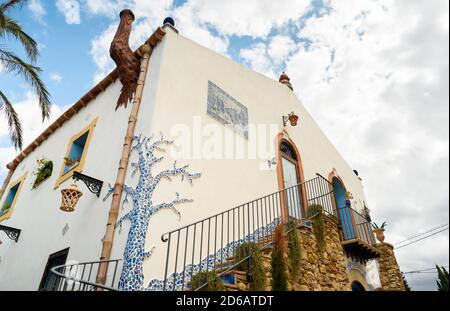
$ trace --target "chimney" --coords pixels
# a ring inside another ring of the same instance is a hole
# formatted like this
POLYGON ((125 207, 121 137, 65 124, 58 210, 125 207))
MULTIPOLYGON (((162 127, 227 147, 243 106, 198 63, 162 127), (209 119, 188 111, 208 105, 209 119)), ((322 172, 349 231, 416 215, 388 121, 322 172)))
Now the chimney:
POLYGON ((279 82, 287 86, 293 91, 293 87, 291 83, 290 84, 290 79, 285 72, 283 72, 279 79, 279 82))

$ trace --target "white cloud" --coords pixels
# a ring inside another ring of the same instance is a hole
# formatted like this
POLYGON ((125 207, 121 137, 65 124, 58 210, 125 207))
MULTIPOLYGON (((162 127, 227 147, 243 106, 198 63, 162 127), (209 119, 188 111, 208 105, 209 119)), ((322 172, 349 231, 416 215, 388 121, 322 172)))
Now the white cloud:
MULTIPOLYGON (((38 100, 32 93, 27 93, 25 99, 20 102, 14 103, 14 107, 18 114, 22 124, 24 142, 23 146, 26 147, 36 138, 53 122, 61 115, 64 109, 55 105, 52 106, 51 115, 50 119, 42 122, 40 117, 35 117, 41 115, 38 100)), ((18 153, 13 147, 0 147, 0 177, 5 176, 6 166, 18 153)), ((0 141, 9 141, 8 132, 9 134, 6 124, 3 120, 4 116, 0 114, 0 141)), ((2 179, 0 178, 0 183, 2 179)))
MULTIPOLYGON (((280 27, 290 21, 296 20, 304 14, 310 6, 310 0, 287 0, 282 4, 269 0, 249 0, 244 2, 235 0, 221 1, 189 0, 181 6, 172 8, 173 1, 169 0, 148 1, 140 0, 131 1, 127 0, 103 0, 99 1, 85 0, 86 5, 92 14, 100 14, 117 19, 117 13, 121 8, 128 7, 134 11, 138 20, 134 26, 131 41, 136 48, 136 38, 140 44, 149 36, 155 27, 162 24, 162 19, 168 15, 173 16, 176 22, 176 26, 182 35, 223 55, 228 56, 228 49, 231 35, 245 35, 255 37, 265 37, 274 29, 280 27)), ((98 68, 93 81, 97 82, 114 67, 108 53, 110 43, 114 35, 118 20, 108 27, 104 32, 92 41, 91 55, 98 68)), ((267 69, 271 62, 280 63, 282 58, 286 57, 295 47, 292 40, 285 36, 277 36, 274 40, 268 51, 264 51, 264 55, 258 55, 259 61, 251 61, 252 65, 259 62, 258 66, 264 74, 274 75, 267 69), (263 58, 268 56, 272 58, 264 64, 263 58)), ((255 56, 258 51, 252 51, 255 56)), ((257 49, 258 46, 252 48, 257 49)))
MULTIPOLYGON (((448 221, 449 132, 448 53, 448 28, 442 26, 443 21, 448 20, 448 2, 398 1, 340 1, 328 1, 331 8, 330 14, 308 20, 298 36, 310 40, 311 45, 296 52, 286 64, 297 93, 312 114, 349 163, 359 170, 364 182, 366 195, 375 221, 387 219, 389 226, 386 234, 388 242, 395 242, 448 221)), ((403 271, 432 267, 436 264, 448 264, 448 231, 439 237, 421 242, 398 251, 397 256, 403 271)), ((434 281, 416 275, 410 282, 414 289, 434 289, 434 281)))
POLYGON ((262 43, 257 43, 250 47, 245 49, 241 49, 240 56, 246 64, 250 66, 253 69, 267 76, 274 78, 275 74, 272 71, 273 68, 272 63, 267 53, 267 48, 266 44, 262 43))
POLYGON ((196 42, 223 54, 226 54, 229 42, 228 38, 215 35, 203 25, 199 21, 197 13, 189 3, 172 10, 172 0, 143 1, 109 1, 105 0, 96 4, 91 1, 87 0, 87 5, 92 9, 91 13, 101 14, 115 18, 114 22, 102 33, 92 40, 90 53, 97 67, 97 71, 94 78, 94 83, 98 82, 110 71, 114 68, 114 64, 111 59, 109 53, 109 47, 116 31, 119 20, 118 19, 117 13, 121 8, 128 7, 135 13, 136 19, 130 39, 130 44, 132 48, 136 48, 150 36, 154 29, 162 24, 164 17, 170 15, 174 16, 178 28, 183 31, 181 33, 196 42), (120 8, 111 15, 108 6, 120 8))
POLYGON ((46 11, 41 1, 42 0, 33 0, 29 1, 27 6, 29 10, 33 12, 35 19, 41 23, 44 23, 43 18, 46 14, 46 11))
POLYGON ((279 27, 288 21, 297 20, 306 12, 310 5, 310 0, 284 0, 283 2, 270 0, 248 0, 244 1, 236 0, 226 0, 228 1, 217 0, 213 1, 209 0, 192 0, 187 3, 192 9, 203 23, 209 24, 213 27, 222 35, 236 35, 240 36, 245 35, 255 37, 266 37, 274 27, 279 27))
POLYGON ((112 18, 116 16, 118 11, 119 12, 124 8, 125 8, 128 1, 118 0, 119 1, 103 0, 85 0, 85 5, 86 3, 87 8, 91 14, 99 14, 107 16, 112 18))
POLYGON ((289 36, 283 35, 279 35, 272 37, 271 41, 268 47, 268 54, 277 65, 283 62, 287 61, 287 58, 297 47, 296 43, 289 36))
POLYGON ((50 79, 58 84, 62 82, 63 78, 59 73, 53 73, 50 75, 50 79))
POLYGON ((56 5, 58 9, 65 17, 66 23, 69 24, 79 24, 81 23, 80 12, 80 5, 78 1, 76 0, 57 0, 56 5))

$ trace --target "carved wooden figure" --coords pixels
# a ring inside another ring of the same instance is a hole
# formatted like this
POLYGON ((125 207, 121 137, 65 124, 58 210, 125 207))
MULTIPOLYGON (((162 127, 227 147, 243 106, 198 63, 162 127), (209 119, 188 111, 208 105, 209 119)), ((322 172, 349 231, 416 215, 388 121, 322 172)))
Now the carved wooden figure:
POLYGON ((116 34, 111 44, 110 51, 110 55, 116 64, 120 80, 123 86, 120 96, 117 103, 116 110, 122 105, 127 107, 128 102, 132 100, 137 86, 140 69, 140 58, 134 54, 129 45, 129 39, 131 31, 131 26, 135 19, 133 12, 129 9, 125 9, 120 14, 120 23, 116 34))

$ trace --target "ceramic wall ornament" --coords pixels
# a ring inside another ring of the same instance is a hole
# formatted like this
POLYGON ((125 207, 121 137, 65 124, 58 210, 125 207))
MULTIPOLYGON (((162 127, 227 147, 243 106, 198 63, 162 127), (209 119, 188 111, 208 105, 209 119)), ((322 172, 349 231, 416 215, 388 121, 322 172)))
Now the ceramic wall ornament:
MULTIPOLYGON (((123 291, 140 291, 148 289, 144 286, 143 262, 151 257, 153 250, 145 250, 145 241, 147 237, 149 219, 162 209, 168 209, 174 211, 180 219, 181 213, 177 210, 176 206, 180 204, 193 201, 182 197, 177 192, 173 201, 156 204, 152 201, 153 194, 157 187, 163 179, 171 179, 171 177, 180 176, 191 184, 193 184, 193 180, 200 177, 201 173, 191 173, 188 171, 189 165, 178 167, 176 161, 171 169, 165 170, 155 174, 152 171, 152 167, 163 160, 163 156, 157 158, 155 151, 165 152, 162 146, 169 146, 173 144, 173 141, 165 140, 161 134, 161 139, 153 142, 153 137, 147 138, 142 136, 134 137, 135 144, 132 151, 137 151, 139 155, 138 162, 131 164, 134 169, 132 176, 139 172, 140 176, 137 184, 135 188, 124 185, 123 190, 125 195, 122 210, 131 196, 133 206, 130 211, 120 218, 115 227, 121 230, 123 222, 129 220, 131 224, 129 231, 124 253, 122 270, 118 288, 123 291)), ((114 192, 113 188, 110 184, 110 189, 104 201, 114 192)))

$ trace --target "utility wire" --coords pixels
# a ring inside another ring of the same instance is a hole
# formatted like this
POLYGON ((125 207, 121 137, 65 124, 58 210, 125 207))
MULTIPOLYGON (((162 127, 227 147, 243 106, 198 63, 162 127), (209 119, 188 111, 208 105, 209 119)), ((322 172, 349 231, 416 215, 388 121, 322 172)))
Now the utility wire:
POLYGON ((449 229, 449 227, 448 227, 444 229, 429 235, 422 238, 409 243, 401 246, 395 249, 398 250, 405 247, 418 242, 426 239, 440 233, 449 229))
POLYGON ((434 228, 427 231, 413 236, 401 241, 394 244, 394 245, 398 245, 408 241, 424 235, 428 233, 432 232, 438 229, 448 226, 449 225, 448 223, 434 228))
MULTIPOLYGON (((403 274, 407 274, 422 273, 435 273, 437 272, 437 268, 435 267, 433 268, 425 269, 414 271, 403 272, 403 274)), ((441 267, 448 268, 448 264, 447 266, 443 266, 441 267)))
MULTIPOLYGON (((431 268, 418 270, 414 270, 406 272, 403 273, 423 272, 424 272, 432 270, 437 270, 436 266, 431 268)), ((448 266, 448 265, 447 266, 443 266, 441 267, 447 268, 448 266)))

